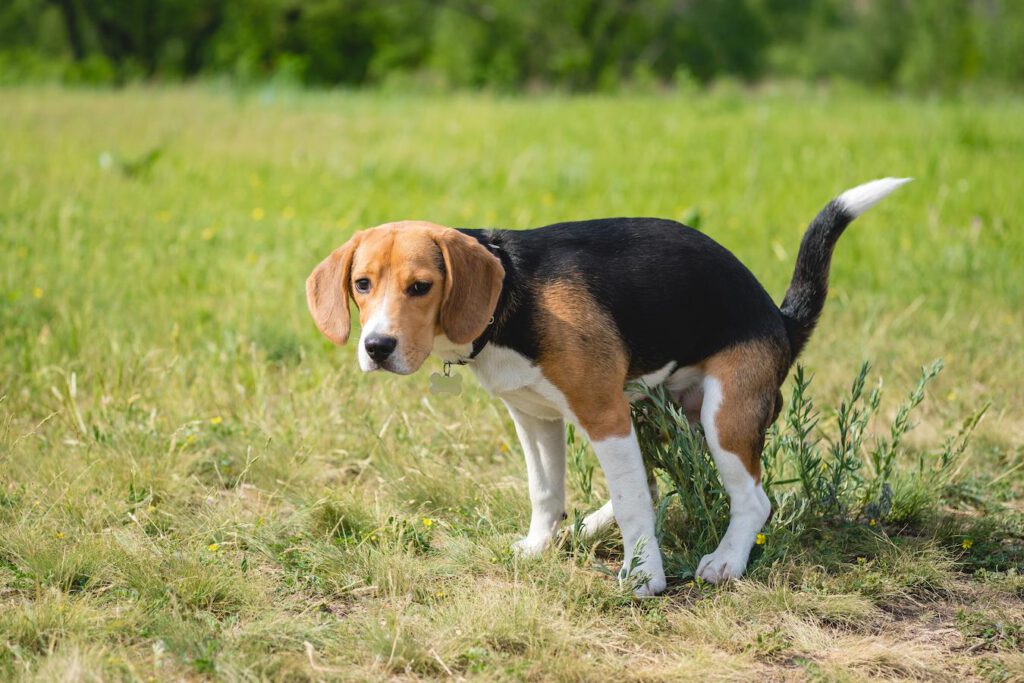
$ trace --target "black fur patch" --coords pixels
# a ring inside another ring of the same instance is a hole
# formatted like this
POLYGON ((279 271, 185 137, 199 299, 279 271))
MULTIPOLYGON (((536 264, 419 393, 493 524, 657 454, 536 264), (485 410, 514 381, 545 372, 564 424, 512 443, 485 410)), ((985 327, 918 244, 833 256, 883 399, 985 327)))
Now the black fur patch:
POLYGON ((607 309, 627 349, 631 379, 659 369, 674 360, 678 367, 693 365, 734 344, 755 340, 770 342, 789 359, 789 341, 783 315, 753 274, 730 252, 705 234, 673 221, 649 218, 615 218, 557 224, 532 230, 462 230, 484 243, 495 245, 506 271, 504 290, 496 312, 492 342, 512 349, 535 361, 539 356, 534 289, 572 274, 586 285, 595 301, 607 309))

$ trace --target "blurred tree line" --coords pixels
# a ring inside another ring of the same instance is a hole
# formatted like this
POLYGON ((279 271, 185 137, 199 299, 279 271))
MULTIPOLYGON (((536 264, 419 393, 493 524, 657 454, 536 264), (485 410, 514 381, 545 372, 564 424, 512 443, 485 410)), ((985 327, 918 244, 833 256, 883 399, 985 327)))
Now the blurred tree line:
POLYGON ((273 78, 314 85, 428 85, 432 87, 486 87, 511 90, 537 86, 602 91, 627 83, 707 82, 724 75, 752 82, 766 77, 841 78, 876 86, 950 90, 971 83, 1024 84, 1024 0, 152 0, 0 0, 0 81, 54 81, 116 84, 140 79, 173 80, 222 75, 243 83, 273 78))

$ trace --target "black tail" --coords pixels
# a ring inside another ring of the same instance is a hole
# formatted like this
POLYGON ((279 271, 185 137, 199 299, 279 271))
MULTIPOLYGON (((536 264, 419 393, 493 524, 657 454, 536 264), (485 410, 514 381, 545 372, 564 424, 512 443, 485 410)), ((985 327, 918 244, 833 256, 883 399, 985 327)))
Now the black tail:
POLYGON ((791 347, 791 358, 795 360, 808 341, 815 327, 826 300, 831 259, 835 244, 846 228, 853 220, 909 179, 886 178, 867 183, 847 191, 826 205, 810 224, 802 240, 791 282, 780 308, 783 315, 791 347))

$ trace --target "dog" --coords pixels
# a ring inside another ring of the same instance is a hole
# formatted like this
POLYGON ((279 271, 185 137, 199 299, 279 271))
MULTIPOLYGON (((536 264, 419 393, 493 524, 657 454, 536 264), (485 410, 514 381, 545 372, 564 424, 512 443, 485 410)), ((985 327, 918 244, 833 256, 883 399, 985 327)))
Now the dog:
POLYGON ((617 521, 624 540, 624 575, 634 567, 637 596, 658 595, 667 585, 657 541, 652 496, 631 416, 628 382, 663 385, 701 425, 730 502, 730 522, 718 547, 699 562, 695 575, 715 584, 743 575, 756 537, 772 510, 761 483, 760 458, 767 429, 783 405, 780 387, 814 329, 826 299, 830 265, 835 244, 850 222, 910 179, 884 178, 850 189, 826 205, 809 226, 802 239, 791 282, 780 307, 735 255, 703 233, 673 221, 653 218, 618 218, 562 223, 525 231, 454 229, 423 221, 401 221, 360 231, 315 267, 306 283, 308 307, 320 331, 335 344, 344 345, 350 334, 349 298, 357 305, 361 329, 357 353, 361 370, 413 374, 432 353, 447 363, 466 364, 484 388, 507 404, 525 455, 532 512, 528 534, 512 546, 517 555, 534 556, 548 547, 565 515, 565 423, 572 423, 587 436, 606 475, 611 500, 583 520, 583 533, 589 536, 617 521))

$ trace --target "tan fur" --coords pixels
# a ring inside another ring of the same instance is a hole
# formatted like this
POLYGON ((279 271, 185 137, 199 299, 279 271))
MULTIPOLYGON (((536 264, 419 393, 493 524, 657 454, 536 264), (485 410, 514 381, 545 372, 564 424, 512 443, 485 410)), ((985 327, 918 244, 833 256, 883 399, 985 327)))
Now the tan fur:
POLYGON ((545 377, 564 394, 571 409, 592 440, 629 435, 631 428, 629 404, 623 392, 628 366, 625 349, 611 316, 592 297, 579 280, 571 277, 548 284, 537 292, 540 351, 539 365, 545 377))
POLYGON ((754 341, 733 346, 710 357, 701 364, 704 373, 717 379, 722 387, 722 400, 715 418, 715 425, 722 448, 738 456, 755 481, 761 481, 761 458, 766 430, 777 415, 780 403, 779 388, 787 367, 785 352, 763 341, 754 341))
POLYGON ((441 306, 440 327, 451 341, 461 344, 469 343, 483 334, 497 305, 504 276, 504 270, 499 259, 492 254, 476 240, 453 229, 445 229, 434 234, 434 238, 442 253, 447 274, 443 301, 441 306))
POLYGON ((348 242, 336 249, 314 269, 306 281, 307 305, 319 330, 336 345, 341 345, 346 342, 350 333, 350 316, 347 299, 351 296, 351 265, 354 252, 364 233, 356 233, 348 242))
POLYGON ((307 282, 307 302, 319 329, 335 344, 344 344, 351 330, 347 298, 353 298, 359 310, 361 324, 386 306, 383 312, 394 327, 387 332, 399 338, 398 351, 411 372, 419 367, 431 352, 435 335, 441 330, 456 343, 469 343, 483 332, 496 306, 504 274, 500 261, 474 239, 444 226, 422 221, 405 221, 386 224, 357 233, 314 269, 307 282), (407 294, 408 288, 416 281, 432 283, 428 294, 413 297, 407 294), (353 283, 362 277, 372 282, 368 293, 356 292, 353 283))

